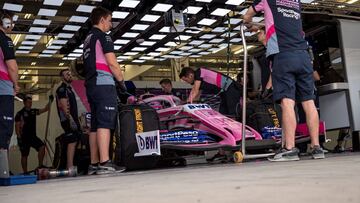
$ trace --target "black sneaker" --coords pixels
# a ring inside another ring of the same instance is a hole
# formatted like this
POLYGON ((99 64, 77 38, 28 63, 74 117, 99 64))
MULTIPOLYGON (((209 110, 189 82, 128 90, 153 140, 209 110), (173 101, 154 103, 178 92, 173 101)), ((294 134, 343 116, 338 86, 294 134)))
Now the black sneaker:
POLYGON ((300 160, 299 155, 299 150, 295 147, 290 150, 283 148, 276 153, 273 158, 268 158, 269 161, 276 162, 292 161, 296 161, 300 160))
POLYGON ((98 169, 98 164, 90 164, 88 168, 88 173, 86 174, 91 175, 97 174, 96 173, 98 169))
POLYGON ((333 150, 333 153, 340 153, 344 152, 344 150, 341 146, 337 145, 336 146, 333 150))
POLYGON ((99 164, 98 169, 96 172, 97 175, 107 174, 120 173, 126 170, 126 168, 124 167, 118 166, 115 164, 110 160, 107 161, 107 162, 99 164))
POLYGON ((319 146, 317 145, 311 148, 311 154, 314 160, 315 159, 323 159, 325 158, 325 154, 323 149, 319 146))

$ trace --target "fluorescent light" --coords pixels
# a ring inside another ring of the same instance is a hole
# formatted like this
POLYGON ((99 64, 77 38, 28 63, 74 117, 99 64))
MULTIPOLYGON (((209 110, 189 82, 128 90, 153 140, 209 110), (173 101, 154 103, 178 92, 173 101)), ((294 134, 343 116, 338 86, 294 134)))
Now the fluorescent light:
POLYGON ((37 41, 22 41, 22 43, 20 44, 25 45, 36 45, 37 43, 37 41))
POLYGON ((23 50, 18 50, 14 53, 19 54, 29 54, 30 52, 31 51, 23 50))
POLYGON ((31 62, 31 66, 35 66, 36 64, 36 62, 31 62))
POLYGON ((38 57, 49 57, 47 58, 54 56, 51 54, 39 54, 38 57))
POLYGON ((214 38, 216 39, 212 39, 212 40, 208 42, 211 43, 220 43, 224 41, 224 39, 218 38, 214 38))
POLYGON ((197 0, 195 1, 202 2, 209 3, 213 0, 197 0))
POLYGON ((40 27, 30 27, 29 32, 32 33, 32 32, 35 33, 44 33, 46 30, 46 28, 40 27))
POLYGON ((192 55, 188 57, 192 58, 198 58, 202 56, 200 55, 192 55))
POLYGON ((207 55, 213 53, 211 52, 200 52, 197 54, 202 55, 207 55))
POLYGON ((39 35, 27 35, 26 34, 25 39, 36 40, 38 40, 43 36, 39 35))
POLYGON ((235 43, 241 42, 242 40, 242 38, 234 38, 230 40, 230 42, 235 43))
POLYGON ((65 25, 63 28, 63 30, 72 31, 78 31, 81 27, 82 26, 70 25, 65 25))
POLYGON ((170 32, 170 27, 169 26, 165 26, 159 30, 159 32, 163 32, 168 33, 170 32))
POLYGON ((117 59, 122 59, 126 60, 132 58, 129 56, 118 56, 117 59))
POLYGON ((115 11, 112 13, 112 18, 117 19, 125 19, 129 14, 129 12, 115 11))
POLYGON ((46 26, 50 25, 51 21, 52 20, 45 20, 39 19, 35 19, 33 22, 33 24, 42 25, 48 25, 46 26))
POLYGON ((202 49, 195 48, 188 51, 194 53, 202 51, 202 49))
POLYGON ((157 34, 152 35, 149 39, 154 40, 161 40, 167 36, 168 35, 157 34))
POLYGON ((172 48, 160 47, 155 50, 156 51, 161 52, 165 52, 170 50, 172 48))
POLYGON ((160 56, 161 54, 161 52, 151 52, 146 55, 157 57, 155 56, 160 56))
POLYGON ((153 41, 145 41, 143 42, 139 45, 144 46, 152 46, 157 43, 153 41))
POLYGON ((120 39, 117 40, 113 43, 116 44, 126 44, 130 42, 130 40, 120 39))
POLYGON ((138 52, 128 52, 124 53, 124 55, 129 56, 134 56, 140 53, 138 52))
POLYGON ((171 52, 170 53, 170 54, 175 55, 179 55, 185 52, 181 51, 173 51, 171 52))
POLYGON ((95 7, 96 6, 83 5, 79 5, 77 9, 75 10, 78 12, 80 12, 91 13, 92 11, 95 7))
POLYGON ((56 36, 59 38, 65 38, 69 39, 73 37, 74 35, 75 34, 65 33, 60 33, 56 36))
POLYGON ((83 53, 83 49, 76 49, 72 52, 75 53, 83 53))
POLYGON ((216 35, 214 34, 205 34, 201 36, 200 39, 211 39, 216 37, 216 35))
POLYGON ((218 8, 212 12, 211 15, 219 16, 222 17, 228 14, 231 10, 228 9, 218 8))
POLYGON ((198 22, 199 25, 204 25, 209 26, 216 22, 216 20, 207 18, 205 18, 198 22))
POLYGON ((115 45, 114 48, 114 50, 118 50, 122 48, 123 47, 119 45, 115 45))
POLYGON ((228 29, 224 27, 217 27, 213 29, 212 32, 219 33, 220 33, 224 32, 228 29))
POLYGON ((301 0, 301 3, 310 3, 314 1, 315 0, 301 0))
POLYGON ((198 47, 200 48, 204 48, 204 49, 212 47, 214 45, 208 44, 202 44, 198 47))
POLYGON ((136 24, 130 29, 135 30, 139 30, 143 31, 147 29, 149 26, 150 25, 140 24, 136 24))
POLYGON ((82 44, 78 47, 82 49, 84 45, 85 44, 82 44))
POLYGON ((182 12, 185 14, 196 14, 203 9, 202 8, 202 7, 189 6, 182 12))
POLYGON ((83 55, 79 53, 71 53, 67 55, 69 56, 67 57, 79 57, 83 55))
POLYGON ((176 42, 170 42, 172 41, 168 42, 165 44, 164 45, 164 46, 175 47, 179 45, 179 44, 174 43, 176 42))
POLYGON ((185 41, 189 40, 192 36, 185 35, 181 35, 176 37, 175 36, 174 40, 179 40, 180 37, 180 40, 185 41))
POLYGON ((45 5, 60 6, 61 6, 64 0, 44 0, 43 4, 45 5))
POLYGON ((41 52, 44 54, 54 54, 58 51, 56 50, 45 50, 41 52))
POLYGON ((187 56, 191 55, 191 53, 183 52, 185 53, 181 53, 180 56, 187 56))
POLYGON ((62 44, 60 45, 66 44, 68 40, 54 40, 53 39, 52 44, 62 44))
POLYGON ((181 56, 169 55, 164 55, 160 57, 167 58, 181 58, 181 56))
POLYGON ((185 51, 189 50, 193 48, 193 46, 182 46, 184 47, 180 47, 179 49, 185 51))
POLYGON ((127 32, 123 34, 122 37, 127 38, 136 38, 140 33, 127 32))
POLYGON ((143 56, 138 59, 145 60, 150 60, 154 58, 150 56, 143 56))
POLYGON ((252 20, 254 22, 259 22, 265 19, 263 18, 265 17, 253 17, 252 20))
POLYGON ((245 15, 248 10, 249 9, 244 9, 238 14, 245 15))
POLYGON ((59 66, 63 66, 65 64, 63 63, 59 63, 59 66))
POLYGON ((131 62, 136 63, 144 63, 145 61, 146 60, 142 60, 136 59, 138 60, 134 60, 131 62))
POLYGON ((144 51, 148 48, 145 47, 135 47, 130 51, 144 51))
POLYGON ((23 5, 9 3, 5 3, 3 7, 3 9, 11 11, 20 12, 21 12, 21 11, 23 7, 23 5))
POLYGON ((345 3, 350 4, 352 4, 360 0, 350 0, 345 3))
POLYGON ((123 0, 119 5, 119 7, 131 8, 135 8, 140 2, 141 1, 131 0, 123 0))
POLYGON ((159 3, 155 5, 152 9, 152 11, 165 12, 166 12, 174 6, 170 4, 168 4, 159 3))
POLYGON ((58 10, 52 9, 43 9, 41 8, 38 13, 37 15, 46 16, 52 16, 52 17, 56 15, 57 11, 58 10))
POLYGON ((243 3, 244 2, 246 1, 244 0, 227 0, 229 1, 225 2, 225 4, 238 6, 239 5, 243 3))
POLYGON ((190 42, 189 45, 199 45, 205 42, 206 41, 200 40, 194 40, 190 42))
POLYGON ((80 16, 73 16, 69 19, 69 23, 70 22, 85 23, 87 21, 88 17, 80 16))
MULTIPOLYGON (((236 25, 240 23, 242 20, 242 19, 235 18, 231 18, 230 20, 230 24, 232 25, 236 25)), ((224 23, 224 24, 228 24, 228 20, 227 19, 224 23)))
POLYGON ((152 22, 154 22, 158 20, 161 16, 157 15, 153 15, 147 14, 142 18, 141 17, 141 21, 152 22))
POLYGON ((33 49, 33 46, 19 46, 18 49, 22 49, 29 50, 33 49))
POLYGON ((48 46, 47 49, 57 49, 57 50, 62 48, 62 46, 54 45, 50 45, 52 46, 48 46))
MULTIPOLYGON (((226 38, 229 36, 229 33, 227 32, 223 34, 220 36, 226 38)), ((235 35, 239 33, 231 32, 230 33, 230 38, 235 36, 235 35)))
POLYGON ((74 57, 63 57, 62 60, 76 60, 76 58, 74 57))
POLYGON ((16 21, 17 21, 19 16, 18 15, 14 15, 13 18, 14 23, 16 21))

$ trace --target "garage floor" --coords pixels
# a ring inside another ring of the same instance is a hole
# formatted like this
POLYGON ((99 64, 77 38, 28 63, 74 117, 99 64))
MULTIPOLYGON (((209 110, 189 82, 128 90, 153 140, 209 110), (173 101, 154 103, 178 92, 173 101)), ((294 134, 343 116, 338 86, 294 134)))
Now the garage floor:
POLYGON ((117 202, 127 203, 152 202, 160 203, 191 202, 197 203, 204 202, 243 202, 248 203, 252 202, 261 203, 281 202, 298 203, 311 202, 315 203, 326 202, 351 202, 356 203, 360 202, 360 153, 349 153, 338 155, 328 155, 327 159, 315 161, 305 157, 299 162, 271 163, 267 161, 253 161, 241 164, 217 164, 211 165, 198 163, 184 168, 177 168, 125 173, 114 176, 90 176, 43 181, 33 185, 5 187, 0 187, 0 197, 1 203, 52 202, 83 202, 100 203, 117 202))

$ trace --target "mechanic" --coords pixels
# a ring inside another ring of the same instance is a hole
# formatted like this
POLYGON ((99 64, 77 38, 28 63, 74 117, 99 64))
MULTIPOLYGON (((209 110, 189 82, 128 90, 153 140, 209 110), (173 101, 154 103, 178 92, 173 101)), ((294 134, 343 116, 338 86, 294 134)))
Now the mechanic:
POLYGON ((38 153, 38 168, 44 168, 43 161, 45 154, 45 145, 43 141, 37 136, 36 131, 36 116, 48 111, 53 98, 52 96, 49 96, 49 102, 44 108, 40 109, 32 108, 32 98, 30 95, 26 95, 24 99, 23 98, 24 107, 16 114, 15 119, 15 128, 17 136, 18 144, 20 148, 21 154, 21 163, 24 174, 28 174, 27 167, 27 159, 29 155, 30 149, 32 147, 36 149, 38 153))
POLYGON ((275 154, 274 158, 269 158, 270 161, 292 161, 299 160, 299 151, 295 146, 295 131, 297 123, 294 109, 296 101, 301 102, 306 114, 306 118, 311 139, 311 153, 313 158, 318 159, 325 158, 324 152, 319 143, 319 117, 314 102, 314 90, 313 69, 310 57, 307 51, 308 46, 303 36, 301 17, 301 4, 300 0, 255 0, 252 6, 251 5, 244 16, 244 23, 251 23, 253 16, 260 12, 264 12, 266 29, 267 50, 266 55, 272 62, 272 71, 273 99, 281 104, 282 112, 282 127, 285 138, 285 147, 275 154))
POLYGON ((180 98, 181 100, 182 98, 182 94, 178 91, 174 90, 172 84, 171 80, 166 78, 167 79, 162 79, 159 83, 162 88, 163 92, 168 95, 172 95, 180 98))
POLYGON ((67 145, 67 169, 73 168, 73 163, 77 141, 79 140, 81 131, 80 124, 78 117, 78 111, 76 99, 75 95, 71 87, 72 77, 71 70, 65 69, 60 71, 60 76, 62 79, 61 85, 57 88, 56 93, 56 99, 58 114, 62 127, 65 133, 64 140, 67 145))
POLYGON ((124 80, 121 70, 114 52, 114 47, 112 39, 107 33, 112 27, 112 13, 108 10, 102 7, 98 7, 93 9, 90 17, 92 28, 86 38, 84 44, 84 64, 86 75, 85 84, 87 97, 91 110, 91 132, 89 137, 91 158, 91 163, 88 174, 104 174, 124 171, 125 168, 117 166, 109 159, 110 130, 115 130, 118 111, 117 94, 114 77, 120 88, 126 91, 124 80))

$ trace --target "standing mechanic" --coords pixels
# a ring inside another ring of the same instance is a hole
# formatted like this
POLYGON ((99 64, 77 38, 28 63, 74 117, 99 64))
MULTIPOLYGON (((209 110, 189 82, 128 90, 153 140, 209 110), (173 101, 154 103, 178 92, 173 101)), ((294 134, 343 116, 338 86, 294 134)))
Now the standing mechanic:
POLYGON ((53 98, 51 95, 49 98, 50 102, 42 109, 32 108, 32 98, 29 94, 23 99, 24 107, 15 115, 15 128, 20 149, 21 153, 21 163, 23 171, 26 175, 27 171, 27 160, 30 150, 30 146, 36 149, 38 153, 38 168, 44 168, 43 161, 45 154, 45 144, 41 139, 37 137, 36 130, 36 116, 48 111, 53 98))
POLYGON ((106 34, 112 27, 112 13, 108 10, 101 7, 96 7, 92 12, 90 17, 93 27, 86 38, 84 44, 84 63, 86 75, 86 79, 85 83, 87 96, 91 111, 91 132, 89 137, 91 157, 91 163, 88 174, 103 174, 124 171, 126 168, 119 167, 112 163, 109 157, 110 134, 110 130, 115 129, 116 125, 118 111, 117 100, 117 93, 114 78, 121 89, 126 89, 123 76, 115 55, 113 42, 110 36, 106 34))
POLYGON ((270 161, 290 161, 299 160, 299 151, 295 146, 295 131, 297 123, 294 109, 296 100, 301 102, 306 114, 306 118, 311 140, 311 155, 316 159, 325 158, 323 149, 319 146, 319 119, 314 102, 314 91, 313 70, 310 57, 307 51, 308 45, 303 37, 301 17, 301 4, 300 0, 255 0, 244 16, 244 23, 251 23, 253 16, 259 12, 264 12, 266 29, 267 51, 266 55, 272 60, 272 70, 273 96, 274 100, 281 103, 282 113, 282 125, 285 136, 285 148, 279 151, 270 161))
POLYGON ((58 114, 60 119, 61 125, 65 133, 65 142, 67 145, 67 168, 69 169, 73 167, 73 163, 75 152, 76 145, 79 138, 81 132, 80 123, 78 119, 78 111, 76 99, 75 95, 71 87, 72 77, 70 70, 65 69, 60 71, 60 75, 62 79, 61 85, 57 88, 56 93, 56 98, 58 114))
POLYGON ((163 92, 168 95, 172 95, 180 98, 181 100, 182 98, 182 94, 179 92, 174 90, 172 84, 171 80, 166 78, 164 79, 162 79, 159 83, 162 88, 163 92))
POLYGON ((233 116, 237 116, 236 107, 241 99, 241 89, 235 81, 229 77, 223 74, 204 68, 198 68, 195 72, 192 68, 186 67, 181 70, 179 77, 184 81, 193 86, 188 99, 188 102, 192 102, 194 99, 198 98, 200 94, 200 90, 203 90, 207 92, 210 92, 216 95, 220 94, 221 101, 220 105, 219 112, 223 114, 233 116))
MULTIPOLYGON (((15 61, 14 46, 12 40, 5 34, 11 32, 14 26, 13 21, 13 13, 5 10, 0 10, 0 153, 7 157, 7 151, 9 147, 10 141, 13 132, 14 118, 13 120, 14 112, 14 93, 17 94, 19 90, 18 81, 18 68, 16 60, 15 61)), ((8 165, 5 163, 0 163, 1 164, 8 165)))

